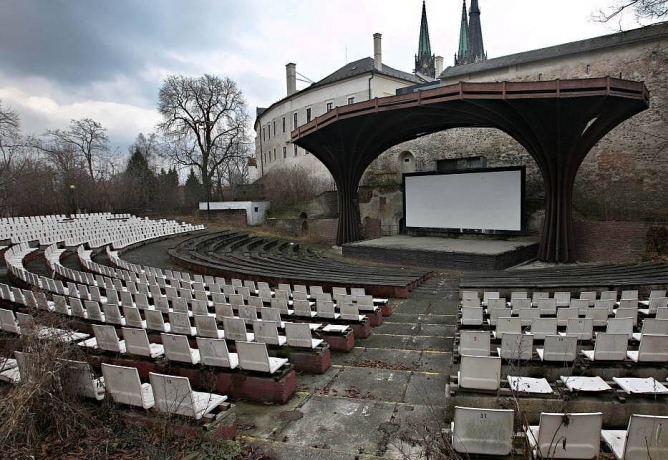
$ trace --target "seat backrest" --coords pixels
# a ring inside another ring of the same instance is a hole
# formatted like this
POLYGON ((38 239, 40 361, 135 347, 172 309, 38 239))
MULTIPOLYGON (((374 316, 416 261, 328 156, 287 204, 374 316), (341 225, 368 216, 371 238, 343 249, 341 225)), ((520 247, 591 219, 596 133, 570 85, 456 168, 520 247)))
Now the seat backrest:
POLYGON ((197 344, 200 354, 200 358, 203 365, 227 368, 231 368, 230 356, 225 339, 215 339, 213 338, 197 337, 197 344))
POLYGON ((288 345, 294 347, 298 347, 313 348, 313 345, 310 327, 307 323, 285 323, 285 331, 288 345))
POLYGON ((556 299, 557 306, 566 306, 570 305, 571 299, 571 293, 569 292, 555 292, 554 295, 555 301, 556 299))
POLYGON ((586 318, 592 319, 594 327, 607 327, 608 314, 607 309, 597 308, 588 308, 586 312, 586 318))
POLYGON ((611 299, 599 299, 594 302, 594 308, 597 309, 607 309, 609 315, 613 314, 614 309, 615 301, 611 299))
POLYGON ((95 337, 99 348, 103 350, 117 353, 121 352, 119 340, 114 327, 106 325, 98 325, 94 324, 92 326, 95 337))
POLYGON ((542 299, 546 299, 550 298, 550 294, 549 292, 535 291, 532 294, 532 303, 534 306, 538 305, 539 301, 542 299))
POLYGON ((521 319, 518 317, 499 317, 496 325, 496 329, 497 339, 505 333, 521 333, 521 319))
MULTIPOLYGON (((600 450, 600 434, 603 418, 602 413, 541 413, 537 443, 537 449, 541 458, 560 459, 572 459, 576 458, 587 459, 597 458, 600 450)), ((528 436, 532 436, 529 432, 528 436)))
POLYGON ((557 335, 557 318, 537 318, 532 321, 530 328, 530 332, 534 335, 534 340, 544 340, 547 335, 557 335))
POLYGON ((196 417, 196 415, 189 379, 186 377, 182 377, 159 374, 150 372, 149 377, 154 397, 156 408, 160 411, 168 413, 196 417))
POLYGON ((257 312, 257 307, 250 305, 240 305, 239 308, 239 317, 245 321, 249 326, 254 321, 258 319, 257 312))
POLYGON ((332 287, 332 296, 336 299, 337 296, 344 295, 344 296, 347 295, 347 289, 342 287, 332 287))
POLYGON ((598 333, 596 337, 594 353, 594 361, 623 361, 626 357, 628 345, 628 335, 624 334, 618 334, 598 333))
POLYGON ((489 300, 494 299, 499 299, 500 296, 498 291, 484 291, 483 294, 483 302, 487 304, 489 303, 489 300))
POLYGON ((142 328, 142 322, 141 317, 137 308, 133 307, 123 306, 123 314, 125 318, 127 326, 133 327, 142 328))
POLYGON ((638 357, 638 361, 653 362, 668 362, 668 335, 643 334, 640 341, 638 357))
POLYGON ((465 389, 497 390, 499 387, 501 371, 501 357, 492 357, 472 356, 462 355, 461 358, 459 376, 459 387, 465 389))
POLYGON ((57 313, 66 315, 69 314, 69 311, 66 299, 64 296, 58 295, 53 295, 54 304, 54 308, 57 313))
POLYGON ((480 300, 477 298, 466 298, 462 299, 461 304, 464 307, 480 307, 480 300))
POLYGON ((311 285, 309 288, 309 293, 312 298, 317 298, 317 296, 324 294, 322 286, 318 285, 311 285))
POLYGON ((472 331, 463 329, 460 331, 459 352, 460 355, 478 356, 489 356, 490 354, 491 335, 489 331, 472 331))
POLYGON ((524 309, 531 308, 531 300, 529 299, 524 298, 521 298, 517 299, 513 299, 512 302, 512 307, 513 311, 516 311, 520 309, 524 309))
POLYGON ((585 314, 589 307, 589 300, 585 299, 572 299, 571 298, 569 307, 574 308, 578 310, 580 315, 585 314))
POLYGON ((137 368, 131 367, 120 366, 103 363, 101 365, 106 389, 116 403, 148 408, 153 405, 146 404, 143 396, 142 385, 137 368))
POLYGON ((619 308, 628 309, 637 309, 639 305, 639 303, 638 299, 626 299, 622 298, 619 302, 619 308))
POLYGON ((528 297, 528 295, 526 291, 514 291, 512 292, 511 293, 511 303, 515 301, 517 299, 527 299, 528 297))
POLYGON ((639 297, 638 296, 639 293, 638 290, 623 290, 621 296, 621 300, 628 299, 636 299, 636 301, 639 297))
POLYGON ((60 375, 61 380, 63 387, 78 395, 91 398, 99 399, 95 381, 90 367, 88 363, 83 361, 65 360, 60 360, 63 364, 60 375))
POLYGON ((265 343, 237 341, 236 346, 239 359, 239 365, 241 369, 262 372, 270 372, 270 366, 268 353, 265 343))
POLYGON ((281 322, 280 311, 276 308, 266 307, 262 307, 260 310, 261 319, 264 321, 272 321, 281 322))
POLYGON ((591 340, 593 336, 593 320, 590 318, 569 318, 567 325, 566 334, 576 336, 580 340, 591 340))
POLYGON ((667 290, 663 289, 665 290, 651 290, 649 295, 649 299, 660 298, 665 298, 666 296, 667 290))
POLYGON ((577 352, 577 337, 573 336, 549 335, 545 337, 544 345, 543 360, 546 361, 571 362, 575 360, 577 352))
POLYGON ((352 304, 345 304, 340 306, 340 319, 348 321, 360 321, 359 315, 360 317, 359 306, 352 304))
POLYGON ((274 321, 253 321, 253 330, 255 338, 255 341, 272 345, 280 345, 279 341, 278 328, 278 323, 274 321))
POLYGON ((108 324, 113 324, 120 325, 122 322, 120 311, 117 304, 103 304, 102 307, 105 315, 105 319, 108 324))
POLYGON ((293 304, 294 312, 295 316, 307 317, 311 317, 311 309, 310 304, 308 300, 294 300, 293 304))
POLYGON ((225 337, 229 340, 234 340, 243 341, 247 340, 246 329, 246 325, 243 319, 237 318, 227 317, 223 318, 225 337))
POLYGON ((248 304, 257 308, 258 310, 264 306, 264 302, 263 301, 260 297, 254 296, 250 296, 248 300, 248 304))
POLYGON ((218 329, 216 321, 216 318, 206 315, 194 315, 194 320, 197 331, 197 336, 202 337, 214 338, 218 339, 218 329))
POLYGON ((464 290, 463 290, 461 294, 461 297, 462 301, 466 299, 474 299, 478 301, 479 301, 479 295, 478 291, 464 290))
POLYGON ((234 306, 239 306, 244 305, 244 300, 242 295, 240 294, 229 294, 228 299, 229 303, 234 306))
POLYGON ((35 330, 35 325, 33 316, 29 314, 18 312, 16 312, 16 321, 20 329, 22 336, 35 330))
POLYGON ((0 309, 0 324, 3 330, 7 332, 18 334, 20 333, 20 329, 17 322, 14 314, 12 310, 0 309))
POLYGON ((306 291, 293 290, 292 294, 293 300, 307 300, 307 296, 308 296, 306 291))
POLYGON ((511 451, 514 437, 514 411, 510 409, 485 409, 461 407, 457 406, 455 408, 452 444, 455 451, 466 454, 499 455, 509 455, 511 451))
POLYGON ((193 364, 193 359, 191 353, 191 349, 189 345, 188 338, 184 335, 162 333, 161 336, 166 358, 171 361, 183 362, 193 364))
POLYGON ((97 301, 89 300, 85 300, 84 303, 87 314, 89 320, 99 321, 103 321, 102 314, 99 303, 97 301))
POLYGON ((622 317, 618 318, 609 318, 607 324, 606 333, 625 333, 630 338, 632 337, 633 329, 633 318, 627 317, 622 317))
POLYGON ((579 310, 575 308, 569 308, 561 308, 557 309, 557 315, 558 325, 563 326, 567 326, 569 319, 577 319, 579 316, 579 310))
POLYGON ((466 325, 469 324, 481 324, 483 317, 483 309, 479 306, 461 306, 462 324, 466 325))
POLYGON ((163 315, 162 311, 158 310, 145 310, 145 316, 148 330, 151 330, 163 332, 165 331, 164 327, 165 327, 163 315))
POLYGON ((633 326, 637 325, 638 311, 637 307, 628 308, 619 306, 621 307, 616 309, 615 314, 615 318, 631 318, 633 322, 633 326))
POLYGON ((668 307, 660 307, 662 308, 658 308, 656 312, 656 319, 668 319, 668 307))
POLYGON ((289 313, 287 301, 287 299, 283 298, 272 298, 270 302, 271 307, 279 309, 282 315, 288 315, 289 313))
POLYGON ((487 305, 489 309, 498 309, 507 308, 507 303, 505 298, 491 298, 487 300, 487 305))
POLYGON ((519 316, 521 320, 521 324, 524 326, 530 325, 536 319, 540 318, 540 310, 537 308, 524 308, 519 310, 519 316))
POLYGON ((122 332, 126 347, 126 352, 130 354, 148 357, 151 356, 148 336, 146 331, 142 329, 132 328, 126 328, 122 328, 122 332))
POLYGON ((69 297, 69 303, 72 315, 72 316, 84 318, 84 309, 80 299, 75 297, 69 297))
POLYGON ((322 318, 326 318, 335 319, 336 315, 334 304, 332 301, 317 301, 316 306, 317 316, 322 318))
POLYGON ((596 291, 582 291, 580 294, 580 299, 588 300, 590 305, 593 305, 597 298, 597 294, 596 291))
POLYGON ((231 304, 227 303, 214 303, 214 307, 217 320, 221 321, 225 317, 235 317, 231 304))
POLYGON ((668 458, 668 416, 657 416, 632 414, 629 420, 624 451, 624 458, 628 460, 644 459, 657 459, 668 458))
POLYGON ((649 307, 648 305, 650 315, 651 314, 655 314, 657 310, 657 309, 662 308, 668 307, 668 297, 657 297, 653 298, 650 298, 649 301, 649 307))
POLYGON ((191 335, 192 333, 192 325, 189 318, 189 314, 182 312, 170 312, 169 315, 170 328, 172 333, 178 334, 191 335))
POLYGON ((237 286, 236 285, 235 290, 238 295, 241 295, 244 300, 249 299, 250 295, 250 291, 247 287, 241 286, 237 286))
POLYGON ((616 303, 618 294, 617 291, 602 291, 600 295, 600 299, 603 300, 611 300, 616 303))
POLYGON ((668 335, 668 320, 662 319, 651 318, 647 318, 643 321, 642 334, 668 335))
POLYGON ((254 281, 250 280, 243 280, 243 285, 249 289, 249 290, 254 291, 256 290, 256 286, 254 281))
POLYGON ((533 355, 533 335, 529 335, 520 333, 504 333, 502 337, 501 354, 501 358, 509 360, 530 360, 533 355))
POLYGON ((542 315, 555 315, 557 310, 556 305, 556 300, 553 298, 543 298, 539 299, 537 304, 539 310, 542 315))
POLYGON ((188 307, 188 303, 186 299, 181 297, 176 297, 178 298, 173 298, 171 299, 172 303, 172 308, 174 312, 184 313, 188 313, 189 309, 188 307))

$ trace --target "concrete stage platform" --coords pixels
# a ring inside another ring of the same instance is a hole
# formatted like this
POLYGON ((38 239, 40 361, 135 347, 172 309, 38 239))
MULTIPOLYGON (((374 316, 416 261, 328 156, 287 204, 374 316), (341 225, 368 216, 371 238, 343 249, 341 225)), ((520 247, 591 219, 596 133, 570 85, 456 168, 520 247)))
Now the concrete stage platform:
POLYGON ((417 237, 401 235, 345 244, 342 249, 343 256, 372 261, 430 268, 476 270, 499 270, 520 264, 535 257, 538 249, 537 241, 527 238, 514 238, 506 240, 497 240, 477 238, 417 237))

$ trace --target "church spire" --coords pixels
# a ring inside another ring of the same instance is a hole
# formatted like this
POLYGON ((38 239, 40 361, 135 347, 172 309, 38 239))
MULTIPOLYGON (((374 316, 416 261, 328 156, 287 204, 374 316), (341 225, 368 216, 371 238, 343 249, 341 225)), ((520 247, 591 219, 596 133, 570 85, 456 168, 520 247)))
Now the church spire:
POLYGON ((469 50, 469 32, 468 17, 466 5, 466 0, 463 0, 462 9, 462 14, 460 30, 459 45, 458 53, 455 57, 455 65, 459 65, 464 64, 467 57, 469 50))
POLYGON ((415 58, 415 72, 434 78, 435 76, 435 56, 432 54, 429 35, 425 0, 423 0, 422 14, 420 32, 418 52, 415 58))
POLYGON ((486 54, 484 49, 480 18, 480 10, 478 4, 478 0, 471 0, 471 4, 469 16, 469 52, 470 56, 468 62, 474 62, 482 60, 486 60, 486 54))

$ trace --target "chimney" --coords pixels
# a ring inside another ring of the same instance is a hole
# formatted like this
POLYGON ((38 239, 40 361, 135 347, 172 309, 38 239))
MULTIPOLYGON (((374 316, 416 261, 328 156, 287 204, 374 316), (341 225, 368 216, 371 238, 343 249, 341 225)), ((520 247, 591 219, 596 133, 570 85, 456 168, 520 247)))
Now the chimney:
POLYGON ((296 63, 288 63, 286 66, 286 74, 287 92, 287 96, 291 96, 293 94, 297 92, 296 87, 296 63))
POLYGON ((435 59, 435 77, 438 79, 440 75, 443 71, 443 66, 444 58, 441 56, 436 56, 435 59))
POLYGON ((373 34, 374 42, 374 68, 379 71, 382 71, 382 48, 381 44, 382 34, 378 33, 373 34))

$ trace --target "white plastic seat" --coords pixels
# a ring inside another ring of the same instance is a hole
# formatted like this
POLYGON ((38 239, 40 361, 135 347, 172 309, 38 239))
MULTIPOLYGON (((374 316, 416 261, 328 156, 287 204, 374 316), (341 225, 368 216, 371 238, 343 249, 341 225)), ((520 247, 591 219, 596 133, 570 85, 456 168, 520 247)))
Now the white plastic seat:
POLYGON ((366 316, 360 314, 358 306, 354 304, 345 304, 340 306, 340 319, 344 321, 351 321, 360 322, 364 320, 366 316))
POLYGON ((528 426, 526 430, 527 439, 534 458, 565 459, 593 459, 598 458, 600 447, 600 434, 603 418, 602 413, 541 413, 539 426, 528 426))
POLYGON ((647 302, 647 308, 639 309, 639 312, 646 316, 651 315, 655 315, 659 308, 664 308, 668 307, 668 297, 657 297, 651 298, 647 302))
POLYGON ((511 360, 531 360, 533 355, 533 335, 518 333, 509 333, 507 332, 503 334, 501 341, 501 347, 496 349, 498 354, 502 359, 511 360))
POLYGON ((159 374, 150 372, 149 377, 153 392, 156 408, 163 412, 193 417, 200 420, 203 416, 227 400, 226 396, 212 393, 192 391, 188 377, 181 377, 159 374))
POLYGON ((482 302, 483 306, 487 306, 490 299, 499 299, 500 295, 498 291, 484 291, 483 294, 483 298, 482 302))
POLYGON ((584 317, 592 319, 593 327, 601 328, 602 327, 607 327, 608 313, 606 309, 596 308, 588 308, 584 317))
POLYGON ((237 341, 236 344, 239 361, 239 367, 244 370, 269 373, 272 374, 279 370, 283 365, 288 363, 288 359, 269 357, 265 343, 237 341))
POLYGON ((243 341, 254 341, 254 334, 246 332, 246 325, 243 319, 239 318, 224 317, 223 321, 225 336, 226 340, 243 341))
POLYGON ((281 319, 280 315, 280 311, 276 308, 268 307, 262 307, 260 311, 262 321, 272 321, 277 322, 280 329, 284 328, 284 324, 281 319))
POLYGON ((627 430, 601 430, 601 436, 606 445, 610 448, 618 460, 647 460, 668 458, 668 417, 647 415, 631 414, 627 430))
POLYGON ((534 291, 532 294, 532 306, 537 307, 541 299, 549 299, 550 297, 550 292, 534 291))
POLYGON ((600 392, 613 390, 602 378, 597 376, 593 377, 579 376, 560 376, 560 379, 568 389, 569 391, 588 392, 600 392))
POLYGON ((171 324, 164 321, 163 313, 158 310, 145 310, 144 312, 146 320, 147 328, 148 330, 162 332, 171 332, 171 324))
POLYGON ((544 348, 537 348, 537 353, 542 361, 565 362, 572 362, 575 360, 577 353, 577 337, 573 336, 549 335, 545 337, 544 348))
POLYGON ((252 323, 258 319, 257 313, 258 311, 256 307, 251 305, 241 305, 238 309, 238 314, 239 318, 243 319, 247 325, 252 325, 252 323))
POLYGON ((101 365, 104 382, 106 388, 115 403, 135 406, 149 409, 154 406, 154 399, 152 389, 149 383, 142 384, 136 367, 129 367, 113 365, 102 363, 101 365))
POLYGON ((553 298, 542 298, 537 301, 538 308, 540 312, 540 315, 555 315, 557 312, 556 300, 553 298))
POLYGON ((6 309, 0 309, 0 325, 4 331, 16 334, 21 334, 20 328, 17 321, 13 311, 6 309))
POLYGON ((224 330, 218 329, 215 316, 213 317, 206 315, 194 315, 195 325, 197 336, 202 337, 218 339, 224 339, 225 335, 224 330))
POLYGON ((641 336, 641 339, 638 351, 628 351, 627 354, 628 358, 635 362, 668 362, 668 335, 660 335, 646 334, 641 336))
POLYGON ((539 308, 528 308, 519 310, 519 315, 521 322, 522 326, 529 326, 537 319, 539 319, 541 314, 539 308))
POLYGON ((123 314, 126 322, 126 326, 138 328, 146 329, 147 325, 145 320, 142 320, 137 308, 133 307, 123 306, 123 314))
POLYGON ((464 290, 463 290, 461 294, 461 299, 464 300, 469 300, 473 299, 478 301, 479 303, 479 295, 478 291, 464 290))
POLYGON ((334 303, 331 301, 322 301, 318 300, 316 303, 316 316, 320 318, 335 319, 333 320, 339 319, 341 315, 335 311, 334 303))
POLYGON ((475 297, 476 298, 463 298, 461 301, 461 306, 464 307, 480 307, 481 305, 479 298, 475 297))
POLYGON ((125 319, 121 315, 120 310, 117 304, 110 304, 106 303, 101 305, 102 307, 106 321, 109 324, 124 326, 126 324, 125 319))
POLYGON ((594 303, 597 299, 597 295, 596 291, 584 291, 580 293, 580 299, 589 301, 589 306, 594 306, 594 303))
POLYGON ((200 353, 201 363, 206 366, 219 367, 233 369, 237 368, 239 364, 238 355, 237 353, 230 353, 227 347, 226 341, 223 339, 217 339, 201 337, 197 337, 197 341, 198 349, 200 353))
POLYGON ((161 337, 164 348, 166 358, 170 361, 182 362, 194 365, 200 363, 200 357, 199 350, 193 349, 189 346, 188 337, 184 335, 162 333, 161 337))
POLYGON ((632 338, 633 330, 633 319, 628 317, 626 318, 609 318, 607 323, 606 332, 609 333, 622 333, 627 335, 630 340, 632 338))
POLYGON ((88 363, 87 362, 61 359, 62 364, 60 376, 63 387, 78 395, 99 400, 104 400, 105 392, 103 381, 94 376, 88 363))
POLYGON ((185 313, 173 311, 168 314, 171 332, 175 334, 180 334, 192 336, 197 336, 197 331, 196 327, 192 326, 190 320, 189 315, 185 313))
POLYGON ((497 327, 499 318, 504 317, 510 317, 513 311, 509 308, 504 307, 502 308, 491 308, 491 306, 488 310, 489 314, 489 318, 488 321, 490 326, 497 327))
POLYGON ((568 307, 571 303, 571 293, 569 292, 555 292, 554 294, 554 298, 556 302, 557 307, 568 307))
POLYGON ((593 320, 589 318, 572 318, 568 320, 566 332, 564 333, 560 333, 560 335, 565 335, 574 336, 578 338, 578 340, 591 340, 593 336, 593 320))
POLYGON ((557 335, 557 318, 536 318, 532 323, 530 327, 530 331, 533 335, 535 340, 544 340, 547 335, 557 335))
POLYGON ((217 320, 222 321, 226 317, 235 317, 231 304, 227 303, 214 303, 215 314, 217 320))
POLYGON ((492 298, 494 297, 487 299, 487 306, 488 310, 494 309, 509 308, 508 303, 505 298, 492 298))
POLYGON ((316 313, 311 310, 310 302, 305 299, 298 299, 293 301, 294 314, 295 316, 311 318, 316 316, 316 313))
POLYGON ((289 323, 285 323, 285 329, 287 345, 292 347, 313 349, 320 345, 324 341, 321 339, 316 339, 312 338, 310 324, 302 323, 289 323))
POLYGON ((92 346, 105 351, 113 352, 122 354, 126 353, 126 346, 124 340, 119 340, 114 327, 94 324, 92 327, 95 337, 80 343, 83 346, 92 346))
POLYGON ((606 309, 608 313, 608 317, 614 314, 615 301, 611 299, 599 299, 594 302, 594 308, 597 309, 606 309))
POLYGON ((656 319, 668 319, 668 307, 665 308, 661 307, 663 308, 658 308, 656 314, 656 319))
POLYGON ((461 306, 461 326, 478 326, 482 325, 483 319, 483 308, 479 306, 461 306))
POLYGON ((522 298, 518 299, 514 299, 512 303, 512 314, 514 315, 518 315, 520 310, 523 309, 527 309, 531 308, 531 300, 529 299, 522 298))
POLYGON ((493 357, 471 356, 461 355, 460 369, 458 373, 458 384, 461 389, 484 390, 496 390, 499 388, 501 372, 501 363, 502 361, 500 357, 493 357))
POLYGON ((641 333, 633 333, 632 336, 634 340, 640 341, 643 334, 668 335, 668 320, 657 319, 653 318, 646 318, 643 322, 641 333))
POLYGON ((459 351, 459 355, 480 356, 490 356, 490 351, 491 337, 489 331, 478 331, 460 330, 459 351))
POLYGON ((496 329, 492 332, 495 339, 501 339, 504 333, 514 333, 519 334, 522 332, 521 327, 521 322, 520 318, 516 317, 499 317, 497 321, 496 329))
POLYGON ((264 343, 271 345, 281 346, 287 343, 286 337, 278 334, 278 327, 279 323, 274 321, 261 321, 257 320, 253 322, 253 330, 256 342, 264 343))
POLYGON ((557 323, 559 327, 563 327, 567 326, 569 319, 575 319, 579 318, 579 311, 577 308, 573 308, 567 307, 569 308, 559 308, 557 311, 557 323))
POLYGON ((129 354, 148 357, 154 359, 164 355, 164 345, 151 343, 150 344, 146 330, 135 328, 129 328, 123 327, 122 331, 127 353, 129 354))
POLYGON ((622 361, 626 359, 628 344, 628 338, 626 334, 616 334, 600 333, 596 335, 595 346, 594 350, 583 350, 581 353, 591 361, 622 361))
POLYGON ((615 310, 615 318, 633 318, 633 326, 635 327, 637 324, 638 315, 639 311, 637 307, 626 308, 621 306, 615 310))
POLYGON ((514 437, 514 411, 510 409, 483 409, 462 407, 456 406, 452 428, 452 445, 455 451, 465 454, 500 455, 509 455, 511 451, 514 437))
POLYGON ((617 302, 618 296, 618 292, 616 291, 602 291, 600 295, 600 300, 612 300, 613 302, 617 302))
POLYGON ((509 387, 514 393, 528 395, 551 395, 555 392, 545 378, 537 378, 518 376, 507 376, 509 387))

